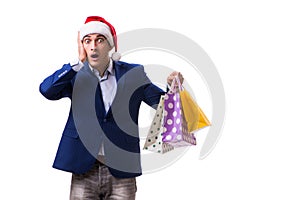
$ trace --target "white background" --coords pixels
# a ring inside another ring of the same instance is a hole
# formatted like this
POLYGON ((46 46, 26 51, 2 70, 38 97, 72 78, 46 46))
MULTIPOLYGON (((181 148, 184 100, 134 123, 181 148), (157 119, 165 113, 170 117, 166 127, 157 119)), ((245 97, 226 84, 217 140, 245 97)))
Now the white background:
POLYGON ((201 199, 210 200, 229 199, 233 200, 260 199, 299 199, 300 171, 299 153, 300 149, 299 125, 300 99, 298 94, 300 82, 298 76, 300 44, 299 7, 296 0, 254 0, 250 1, 240 0, 221 1, 217 0, 203 1, 124 1, 120 0, 110 1, 42 1, 32 0, 20 1, 3 1, 0 9, 1 85, 0 83, 1 98, 0 111, 1 115, 0 168, 1 199, 69 199, 70 174, 55 169, 51 167, 70 104, 69 100, 48 101, 39 94, 38 88, 41 81, 48 75, 77 54, 76 38, 78 29, 88 15, 101 15, 114 25, 118 33, 140 28, 164 28, 181 33, 198 43, 208 54, 215 64, 224 84, 226 96, 226 118, 221 137, 213 151, 203 160, 199 160, 200 146, 193 148, 181 159, 167 168, 155 173, 146 174, 138 178, 137 200, 158 199, 201 199))

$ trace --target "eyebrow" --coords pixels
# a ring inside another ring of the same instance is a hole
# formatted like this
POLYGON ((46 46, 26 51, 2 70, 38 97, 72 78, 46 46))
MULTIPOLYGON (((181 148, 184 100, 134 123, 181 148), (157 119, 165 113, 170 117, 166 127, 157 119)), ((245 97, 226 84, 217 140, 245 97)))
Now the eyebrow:
MULTIPOLYGON (((104 35, 100 34, 99 34, 95 37, 98 38, 102 37, 106 39, 106 37, 104 35)), ((86 35, 83 39, 88 38, 92 37, 90 35, 86 35)))

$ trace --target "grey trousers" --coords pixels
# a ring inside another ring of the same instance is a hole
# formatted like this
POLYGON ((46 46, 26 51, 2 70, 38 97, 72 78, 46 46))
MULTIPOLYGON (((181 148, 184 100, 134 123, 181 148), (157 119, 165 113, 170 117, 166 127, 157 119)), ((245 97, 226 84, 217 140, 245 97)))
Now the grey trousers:
POLYGON ((136 183, 136 178, 128 178, 124 179, 118 178, 113 177, 106 166, 98 162, 97 162, 90 171, 85 174, 81 174, 79 175, 73 174, 72 177, 70 195, 70 200, 135 200, 135 195, 137 190, 136 183))

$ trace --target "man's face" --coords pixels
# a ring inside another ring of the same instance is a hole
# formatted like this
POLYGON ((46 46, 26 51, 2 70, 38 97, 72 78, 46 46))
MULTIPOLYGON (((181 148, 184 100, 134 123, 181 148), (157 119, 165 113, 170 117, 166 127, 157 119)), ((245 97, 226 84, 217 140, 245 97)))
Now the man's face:
POLYGON ((107 63, 109 59, 109 52, 112 48, 104 36, 100 34, 89 34, 83 38, 83 46, 87 54, 87 58, 89 62, 89 63, 92 67, 96 67, 103 66, 103 64, 107 64, 107 63))

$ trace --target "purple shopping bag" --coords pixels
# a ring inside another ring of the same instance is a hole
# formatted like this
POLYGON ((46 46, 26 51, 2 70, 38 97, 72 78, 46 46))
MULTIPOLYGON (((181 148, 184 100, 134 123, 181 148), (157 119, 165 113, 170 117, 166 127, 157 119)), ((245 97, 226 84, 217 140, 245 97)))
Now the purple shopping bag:
POLYGON ((164 122, 163 139, 162 137, 163 142, 170 144, 175 147, 187 146, 196 145, 196 139, 193 133, 188 133, 188 130, 186 121, 183 112, 180 99, 180 94, 178 88, 182 87, 178 77, 173 80, 171 87, 171 88, 167 94, 165 94, 164 111, 164 122))

